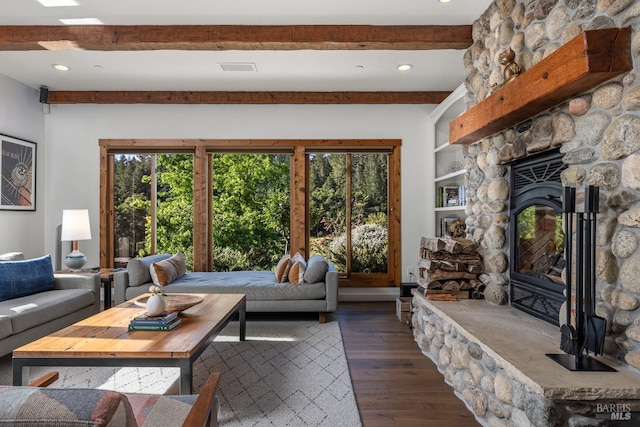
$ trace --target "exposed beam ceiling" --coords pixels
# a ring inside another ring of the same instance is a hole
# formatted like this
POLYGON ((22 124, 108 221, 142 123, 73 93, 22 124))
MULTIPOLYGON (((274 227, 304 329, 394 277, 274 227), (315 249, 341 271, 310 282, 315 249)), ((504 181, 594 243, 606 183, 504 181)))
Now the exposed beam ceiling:
POLYGON ((158 0, 97 0, 70 2, 63 7, 47 7, 36 0, 2 0, 0 19, 0 78, 8 77, 35 89, 47 86, 49 102, 111 102, 116 95, 124 103, 404 103, 435 103, 464 80, 463 53, 472 40, 472 24, 494 0, 453 0, 445 4, 434 0, 404 0, 400 2, 385 0, 324 0, 320 2, 303 2, 299 0, 236 0, 228 2, 193 0, 174 2, 158 0), (410 71, 398 71, 399 64, 412 64, 410 71), (66 66, 68 71, 57 71, 58 64, 66 66))
MULTIPOLYGON (((380 50, 422 50, 467 48, 472 42, 470 25, 441 26, 298 25, 271 26, 209 25, 173 25, 169 26, 0 26, 0 51, 63 50, 115 51, 166 50, 380 50)), ((441 102, 451 92, 443 91, 417 92, 294 92, 154 91, 50 91, 47 97, 48 104, 93 103, 214 104, 428 104, 441 102)))
POLYGON ((266 25, 256 26, 234 25, 177 25, 161 26, 140 26, 0 26, 0 51, 57 50, 124 51, 157 50, 207 50, 211 51, 234 50, 408 50, 465 49, 472 44, 471 25, 440 26, 436 25, 420 26, 324 25, 266 25))
POLYGON ((123 104, 147 103, 154 104, 437 104, 443 101, 450 92, 446 91, 418 92, 221 92, 165 91, 57 91, 48 93, 47 104, 72 104, 81 103, 112 104, 116 103, 123 104))

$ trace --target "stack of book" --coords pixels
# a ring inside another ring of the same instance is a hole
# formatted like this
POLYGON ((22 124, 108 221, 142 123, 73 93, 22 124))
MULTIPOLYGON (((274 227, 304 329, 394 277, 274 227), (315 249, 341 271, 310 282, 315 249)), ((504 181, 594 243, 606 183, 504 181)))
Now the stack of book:
POLYGON ((164 312, 162 315, 156 316, 139 315, 131 320, 128 329, 130 331, 167 331, 174 328, 180 324, 180 317, 178 316, 179 312, 164 312))

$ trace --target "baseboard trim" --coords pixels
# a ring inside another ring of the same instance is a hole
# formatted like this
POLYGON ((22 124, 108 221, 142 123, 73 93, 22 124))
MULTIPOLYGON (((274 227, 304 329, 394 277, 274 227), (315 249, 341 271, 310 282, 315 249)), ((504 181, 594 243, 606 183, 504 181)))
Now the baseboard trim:
POLYGON ((338 301, 349 302, 385 301, 395 301, 399 294, 400 289, 397 287, 377 287, 373 288, 355 287, 350 288, 339 288, 338 301))

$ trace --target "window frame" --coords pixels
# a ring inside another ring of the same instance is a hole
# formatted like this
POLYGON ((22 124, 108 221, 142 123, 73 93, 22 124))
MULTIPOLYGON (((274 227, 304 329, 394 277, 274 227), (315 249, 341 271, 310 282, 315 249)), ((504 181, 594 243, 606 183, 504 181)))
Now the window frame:
POLYGON ((211 236, 210 227, 211 179, 211 152, 291 152, 291 176, 290 199, 291 230, 290 253, 298 251, 308 256, 308 222, 308 153, 322 151, 348 151, 373 152, 383 150, 389 153, 388 176, 388 216, 389 262, 387 274, 375 274, 355 273, 339 280, 342 287, 380 287, 399 286, 401 278, 400 262, 401 258, 400 213, 401 190, 400 179, 400 157, 401 139, 391 139, 283 140, 279 139, 267 140, 170 139, 100 139, 100 261, 102 266, 113 267, 114 240, 114 213, 113 188, 114 154, 155 153, 192 153, 194 161, 194 216, 193 220, 194 250, 194 271, 209 271, 211 266, 210 245, 211 236))

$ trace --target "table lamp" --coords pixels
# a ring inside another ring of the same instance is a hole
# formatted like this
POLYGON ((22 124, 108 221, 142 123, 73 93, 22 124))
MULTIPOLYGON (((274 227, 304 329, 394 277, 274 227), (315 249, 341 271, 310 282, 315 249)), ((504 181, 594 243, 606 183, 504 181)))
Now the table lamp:
POLYGON ((78 240, 91 240, 91 234, 88 209, 76 209, 74 210, 63 210, 61 237, 61 241, 72 241, 72 251, 65 258, 65 263, 69 269, 80 269, 86 262, 86 256, 78 250, 79 245, 78 240))

